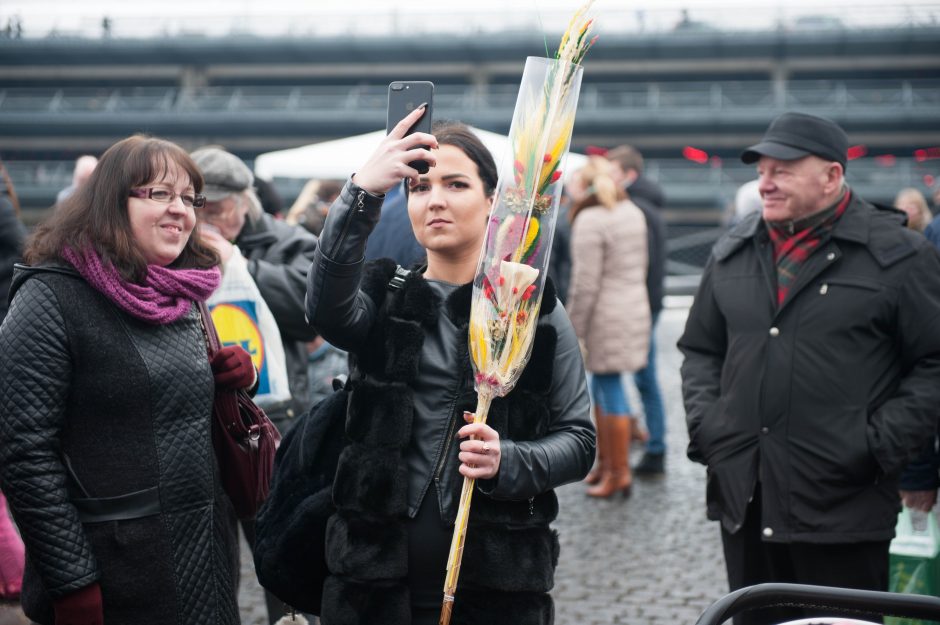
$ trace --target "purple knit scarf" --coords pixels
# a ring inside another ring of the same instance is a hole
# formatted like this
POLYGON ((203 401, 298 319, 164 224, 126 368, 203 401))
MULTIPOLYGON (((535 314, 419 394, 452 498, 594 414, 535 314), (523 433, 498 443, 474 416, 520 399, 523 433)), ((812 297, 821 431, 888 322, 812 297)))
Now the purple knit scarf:
POLYGON ((80 255, 70 248, 64 248, 62 257, 75 267, 85 280, 126 312, 144 321, 158 325, 164 325, 180 319, 190 310, 193 301, 205 301, 220 284, 221 276, 219 269, 172 269, 156 265, 148 265, 147 274, 142 284, 137 284, 126 281, 111 263, 104 264, 94 248, 88 247, 80 255))

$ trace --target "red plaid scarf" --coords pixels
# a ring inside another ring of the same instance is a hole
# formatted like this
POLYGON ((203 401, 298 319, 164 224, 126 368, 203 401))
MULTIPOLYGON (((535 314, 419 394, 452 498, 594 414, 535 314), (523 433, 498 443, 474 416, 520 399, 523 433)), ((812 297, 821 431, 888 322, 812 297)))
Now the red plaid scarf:
POLYGON ((831 207, 798 222, 776 223, 768 223, 768 231, 773 244, 777 273, 777 301, 778 307, 783 304, 800 268, 808 257, 829 238, 836 222, 845 211, 851 198, 851 193, 847 190, 841 199, 831 207))

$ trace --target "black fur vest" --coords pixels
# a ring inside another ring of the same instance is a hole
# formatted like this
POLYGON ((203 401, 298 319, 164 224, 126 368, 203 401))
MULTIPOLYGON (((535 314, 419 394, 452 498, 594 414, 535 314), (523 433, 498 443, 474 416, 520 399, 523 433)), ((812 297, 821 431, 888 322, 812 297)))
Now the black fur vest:
MULTIPOLYGON (((436 324, 442 310, 453 320, 461 336, 467 336, 472 285, 462 286, 442 303, 420 275, 413 272, 397 292, 386 287, 395 270, 394 263, 379 261, 368 266, 361 287, 381 310, 364 350, 355 356, 349 383, 350 396, 346 422, 347 445, 339 459, 332 495, 337 510, 327 524, 326 558, 330 573, 324 585, 321 619, 324 625, 410 625, 411 619, 407 572, 407 465, 404 455, 410 441, 414 407, 410 383, 416 378, 425 333, 436 324)), ((452 621, 455 625, 470 624, 543 625, 553 623, 554 611, 550 595, 559 549, 557 535, 548 525, 557 517, 558 503, 553 490, 524 501, 495 500, 478 490, 474 497, 452 621)), ((557 333, 544 321, 538 327, 529 364, 513 392, 493 402, 487 422, 503 437, 518 441, 542 438, 549 424, 549 397, 557 333)), ((463 424, 462 411, 474 411, 477 402, 465 339, 460 357, 461 384, 450 420, 439 490, 444 521, 454 523, 463 479, 458 472, 458 442, 453 434, 463 424)), ((550 312, 556 303, 553 287, 547 286, 540 315, 550 312)))

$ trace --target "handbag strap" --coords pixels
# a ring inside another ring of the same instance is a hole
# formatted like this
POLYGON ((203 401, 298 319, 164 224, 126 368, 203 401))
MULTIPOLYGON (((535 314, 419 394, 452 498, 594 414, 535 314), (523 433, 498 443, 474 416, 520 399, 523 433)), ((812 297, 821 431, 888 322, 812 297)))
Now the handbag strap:
POLYGON ((207 305, 204 301, 197 301, 201 316, 201 325, 204 338, 206 342, 207 352, 210 357, 218 351, 221 346, 216 329, 207 305))

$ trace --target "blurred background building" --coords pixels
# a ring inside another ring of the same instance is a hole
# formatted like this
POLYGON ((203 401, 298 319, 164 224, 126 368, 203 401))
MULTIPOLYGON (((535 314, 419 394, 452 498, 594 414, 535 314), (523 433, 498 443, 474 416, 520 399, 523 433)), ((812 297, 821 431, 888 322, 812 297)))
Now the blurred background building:
MULTIPOLYGON (((554 46, 572 9, 541 14, 508 3, 505 11, 485 13, 462 2, 463 8, 421 17, 394 9, 332 10, 309 16, 276 11, 262 15, 106 16, 91 11, 41 19, 0 10, 0 154, 16 186, 28 224, 42 218, 61 189, 69 185, 76 156, 99 153, 119 139, 136 132, 148 132, 190 147, 219 143, 251 163, 259 154, 385 128, 386 85, 394 79, 432 80, 436 83, 435 118, 456 118, 490 131, 507 133, 526 55, 546 55, 546 44, 554 46)), ((756 176, 736 158, 744 146, 756 142, 773 116, 790 109, 828 116, 844 126, 852 141, 848 181, 867 199, 889 203, 901 187, 921 188, 928 197, 940 168, 940 3, 841 9, 809 4, 796 8, 729 7, 633 9, 626 3, 598 3, 599 40, 586 61, 572 150, 633 144, 646 156, 648 176, 662 185, 668 197, 671 273, 681 273, 701 263, 715 236, 702 231, 719 226, 739 186, 756 176)), ((288 207, 307 180, 274 178, 272 182, 288 207)))

